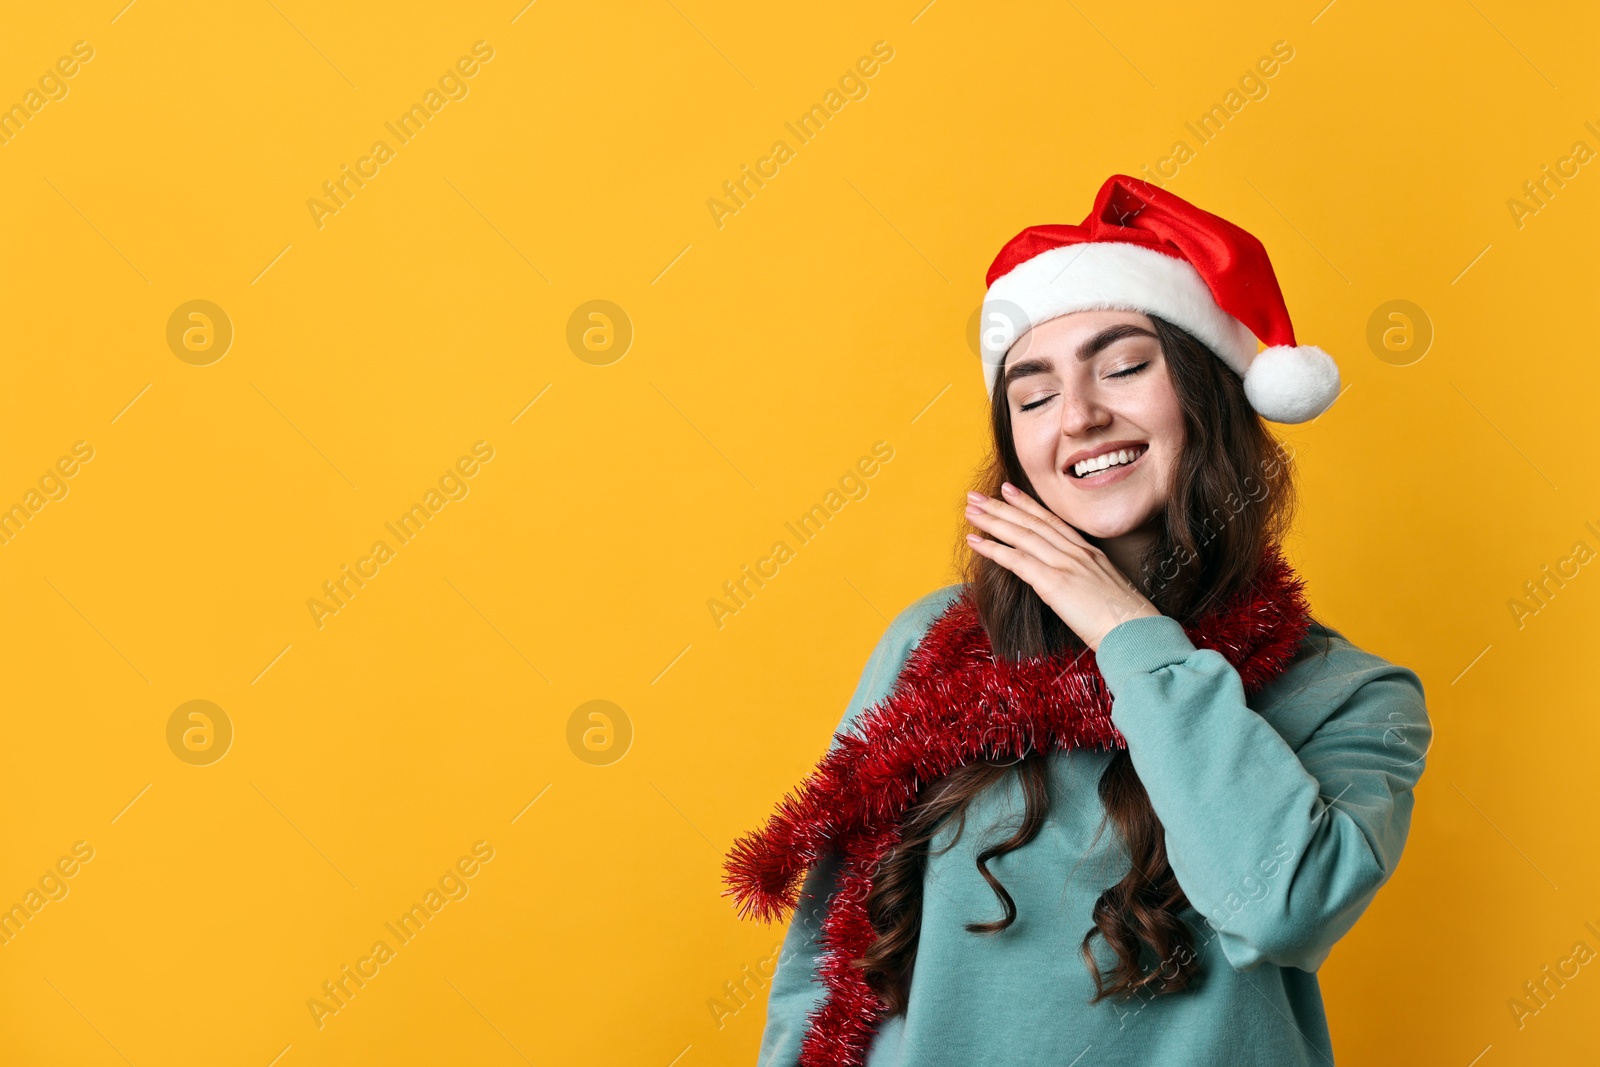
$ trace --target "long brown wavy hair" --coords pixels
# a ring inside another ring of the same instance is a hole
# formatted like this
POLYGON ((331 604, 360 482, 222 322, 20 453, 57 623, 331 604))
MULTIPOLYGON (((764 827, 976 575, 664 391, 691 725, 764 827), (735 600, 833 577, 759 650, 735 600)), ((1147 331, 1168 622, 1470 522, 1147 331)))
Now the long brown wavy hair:
MULTIPOLYGON (((1156 520, 1158 535, 1141 560, 1141 574, 1128 576, 1162 613, 1188 625, 1249 587, 1266 546, 1281 540, 1292 522, 1296 499, 1292 461, 1247 401, 1241 380, 1203 343, 1176 325, 1150 315, 1180 405, 1185 434, 1168 505, 1156 520)), ((1185 990, 1199 972, 1190 929, 1179 913, 1190 905, 1167 860, 1163 829, 1125 750, 1116 751, 1097 787, 1107 821, 1116 827, 1132 860, 1127 875, 1100 895, 1079 949, 1097 988, 1091 1004, 1110 996, 1161 995, 1185 990), (1103 937, 1118 959, 1109 975, 1102 974, 1091 948, 1094 936, 1103 937), (1141 964, 1147 950, 1160 965, 1147 970, 1141 964)), ((1049 806, 1047 754, 1031 749, 1020 760, 971 762, 924 787, 903 820, 901 840, 883 859, 865 904, 878 936, 864 959, 853 961, 893 1015, 905 1011, 920 933, 923 879, 930 843, 947 818, 957 819, 956 834, 940 855, 960 839, 970 801, 1016 768, 1025 798, 1025 812, 1011 836, 978 852, 977 867, 1005 910, 1003 920, 966 923, 967 931, 992 935, 1010 927, 1018 914, 1013 898, 987 867, 988 861, 1028 844, 1044 825, 1049 806)), ((957 557, 996 655, 1017 659, 1061 652, 1082 653, 1087 647, 1020 577, 976 552, 960 537, 957 557)), ((991 399, 992 450, 972 488, 998 499, 1003 480, 1038 498, 1015 453, 1006 391, 997 387, 991 399)))

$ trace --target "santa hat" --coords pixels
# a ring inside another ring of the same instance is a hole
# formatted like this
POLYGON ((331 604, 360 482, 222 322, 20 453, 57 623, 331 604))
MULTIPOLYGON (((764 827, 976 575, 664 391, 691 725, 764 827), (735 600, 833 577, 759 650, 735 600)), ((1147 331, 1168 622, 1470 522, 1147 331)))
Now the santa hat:
POLYGON ((979 336, 986 385, 991 394, 1010 346, 1028 329, 1051 318, 1086 309, 1138 310, 1178 325, 1202 341, 1242 379, 1248 402, 1263 418, 1280 423, 1303 423, 1327 409, 1341 392, 1338 368, 1332 358, 1318 347, 1298 346, 1285 302, 1264 246, 1245 230, 1145 181, 1115 174, 1104 183, 1088 216, 1078 225, 1043 225, 1026 228, 1006 244, 988 269, 979 336))

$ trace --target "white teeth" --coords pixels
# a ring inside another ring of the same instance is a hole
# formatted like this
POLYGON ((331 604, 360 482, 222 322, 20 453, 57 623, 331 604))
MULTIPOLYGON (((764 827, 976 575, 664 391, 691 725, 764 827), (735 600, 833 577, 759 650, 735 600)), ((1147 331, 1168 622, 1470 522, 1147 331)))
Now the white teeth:
POLYGON ((1118 465, 1129 463, 1145 450, 1142 445, 1134 448, 1115 451, 1080 462, 1074 466, 1074 475, 1081 477, 1118 465))

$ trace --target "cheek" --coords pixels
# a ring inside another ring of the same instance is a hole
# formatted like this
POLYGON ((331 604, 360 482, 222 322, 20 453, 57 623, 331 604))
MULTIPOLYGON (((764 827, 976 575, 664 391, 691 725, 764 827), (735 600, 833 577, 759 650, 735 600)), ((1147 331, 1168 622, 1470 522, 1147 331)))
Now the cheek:
POLYGON ((1149 404, 1155 421, 1162 427, 1165 436, 1181 444, 1183 436, 1183 426, 1182 409, 1174 387, 1168 374, 1162 374, 1159 387, 1149 398, 1149 404))
POLYGON ((1169 464, 1174 461, 1185 445, 1185 433, 1181 408, 1169 382, 1162 382, 1160 388, 1141 398, 1139 410, 1134 413, 1135 421, 1148 428, 1154 442, 1159 444, 1164 461, 1169 464))
POLYGON ((1053 424, 1048 424, 1043 420, 1035 420, 1031 425, 1013 428, 1013 441, 1020 463, 1031 479, 1037 481, 1052 470, 1057 450, 1057 431, 1053 424))
POLYGON ((1166 426, 1163 436, 1165 459, 1163 466, 1162 476, 1165 483, 1170 484, 1180 457, 1185 447, 1185 433, 1180 414, 1174 410, 1171 422, 1166 426))

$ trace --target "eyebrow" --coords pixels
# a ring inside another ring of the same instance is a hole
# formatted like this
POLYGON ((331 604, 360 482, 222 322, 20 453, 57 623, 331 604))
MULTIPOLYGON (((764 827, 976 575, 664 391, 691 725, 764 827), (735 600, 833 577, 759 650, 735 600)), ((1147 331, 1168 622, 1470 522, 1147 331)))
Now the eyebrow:
MULTIPOLYGON (((1109 327, 1090 337, 1078 346, 1075 355, 1079 362, 1087 361, 1112 344, 1124 338, 1138 336, 1157 337, 1153 332, 1130 322, 1109 327)), ((1031 357, 1019 361, 1005 371, 1002 388, 1008 388, 1014 382, 1027 376, 1054 372, 1054 363, 1052 357, 1031 357)))

